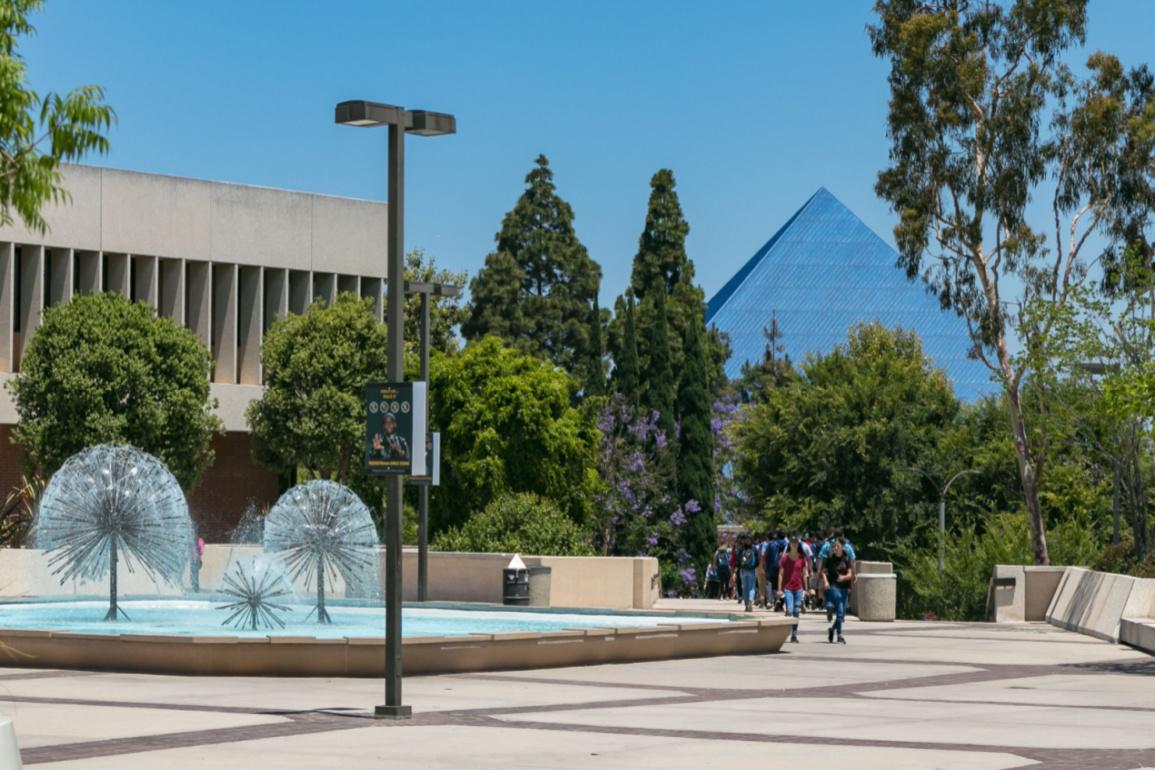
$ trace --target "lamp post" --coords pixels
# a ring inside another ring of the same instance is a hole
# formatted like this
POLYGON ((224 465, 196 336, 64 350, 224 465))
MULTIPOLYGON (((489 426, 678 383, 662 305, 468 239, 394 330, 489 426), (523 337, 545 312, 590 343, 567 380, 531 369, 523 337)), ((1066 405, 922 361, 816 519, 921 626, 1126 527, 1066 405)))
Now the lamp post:
MULTIPOLYGON (((388 377, 392 382, 401 382, 404 378, 404 241, 403 237, 404 207, 404 137, 407 132, 423 136, 432 136, 456 133, 456 122, 453 115, 419 110, 411 111, 398 106, 360 100, 340 102, 335 109, 335 123, 359 127, 388 126, 387 297, 387 351, 388 377)), ((411 708, 402 704, 402 675, 401 656, 402 566, 401 543, 403 476, 387 476, 385 523, 386 555, 386 619, 385 704, 375 708, 377 718, 406 718, 411 716, 411 708)))
MULTIPOLYGON (((420 362, 420 378, 428 382, 429 370, 430 340, 430 304, 433 297, 457 298, 460 294, 460 287, 446 284, 414 282, 406 281, 405 290, 407 294, 420 294, 421 300, 420 344, 419 350, 420 362)), ((427 601, 428 573, 428 516, 430 479, 425 483, 421 483, 418 487, 418 602, 427 601)), ((427 474, 432 476, 432 469, 427 469, 427 474)))
POLYGON ((980 472, 973 469, 962 470, 956 473, 944 484, 940 484, 938 478, 921 468, 915 467, 904 467, 898 469, 902 471, 918 473, 924 476, 934 484, 939 495, 938 516, 939 543, 938 554, 938 570, 941 575, 944 571, 946 524, 945 512, 946 498, 950 488, 957 479, 964 475, 976 474, 980 472))

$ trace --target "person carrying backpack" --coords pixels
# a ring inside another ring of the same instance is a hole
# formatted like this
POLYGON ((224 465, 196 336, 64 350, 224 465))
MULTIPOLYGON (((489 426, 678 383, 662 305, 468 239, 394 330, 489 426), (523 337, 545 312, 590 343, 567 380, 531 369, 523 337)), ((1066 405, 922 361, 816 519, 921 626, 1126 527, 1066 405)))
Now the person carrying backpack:
MULTIPOLYGON (((854 547, 845 536, 842 528, 830 528, 827 536, 823 542, 818 554, 819 571, 821 571, 821 566, 830 555, 834 544, 841 540, 843 550, 847 555, 851 563, 852 570, 856 575, 857 569, 857 558, 854 547)), ((824 603, 828 623, 832 621, 835 613, 833 600, 829 593, 824 592, 824 603)), ((847 590, 851 589, 853 584, 847 584, 847 590)))
POLYGON ((809 569, 809 561, 802 551, 797 537, 792 537, 785 552, 781 558, 777 588, 779 596, 783 598, 787 616, 792 615, 795 621, 792 627, 790 642, 798 644, 798 621, 806 591, 809 569))
POLYGON ((755 599, 755 606, 767 607, 774 588, 772 584, 767 592, 767 579, 765 559, 765 555, 769 545, 769 534, 756 536, 755 548, 758 554, 758 563, 756 568, 757 588, 755 599))
POLYGON ((754 544, 749 537, 745 537, 742 541, 738 557, 738 562, 741 580, 741 588, 746 612, 753 612, 753 602, 757 587, 756 569, 758 562, 758 551, 754 544))
POLYGON ((849 592, 854 579, 854 563, 845 549, 843 539, 839 538, 833 541, 830 551, 823 561, 822 568, 823 586, 832 605, 834 621, 828 630, 828 642, 833 643, 837 635, 837 643, 846 644, 842 632, 849 592))
MULTIPOLYGON (((765 568, 767 579, 772 588, 778 586, 779 570, 781 558, 786 548, 786 541, 783 533, 779 531, 776 536, 772 538, 768 545, 765 555, 765 568)), ((777 609, 777 602, 773 599, 768 603, 771 610, 777 609)))
POLYGON ((724 543, 716 550, 714 559, 719 587, 719 598, 725 600, 729 595, 729 588, 731 584, 731 576, 730 561, 731 557, 730 548, 724 543))

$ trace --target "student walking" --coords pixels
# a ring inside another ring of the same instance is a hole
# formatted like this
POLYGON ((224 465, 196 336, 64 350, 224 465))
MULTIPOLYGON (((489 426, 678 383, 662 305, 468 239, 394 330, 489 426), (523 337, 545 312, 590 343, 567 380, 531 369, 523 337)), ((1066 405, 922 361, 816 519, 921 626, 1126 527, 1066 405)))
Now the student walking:
MULTIPOLYGON (((758 536, 755 546, 758 554, 758 563, 756 568, 757 588, 757 593, 755 599, 755 606, 767 607, 769 599, 767 591, 767 576, 765 560, 765 556, 769 543, 769 534, 758 536)), ((775 586, 771 585, 769 590, 773 592, 775 586)))
POLYGON ((731 577, 730 562, 731 556, 730 549, 727 544, 723 543, 715 552, 715 564, 717 575, 717 579, 719 586, 719 594, 718 598, 723 600, 729 597, 731 582, 731 577))
POLYGON ((753 602, 757 587, 756 569, 758 561, 758 550, 749 538, 744 538, 739 553, 739 569, 741 580, 741 590, 746 612, 753 612, 753 602))
POLYGON ((854 563, 845 549, 843 538, 837 538, 832 544, 829 552, 822 563, 823 587, 829 599, 834 620, 828 631, 828 642, 834 643, 837 636, 837 643, 846 644, 842 631, 850 587, 854 579, 854 563))
POLYGON ((795 618, 789 642, 798 643, 798 619, 801 611, 809 572, 809 562, 805 554, 801 549, 799 539, 795 536, 790 539, 786 553, 781 558, 778 573, 778 595, 783 598, 787 615, 795 618))

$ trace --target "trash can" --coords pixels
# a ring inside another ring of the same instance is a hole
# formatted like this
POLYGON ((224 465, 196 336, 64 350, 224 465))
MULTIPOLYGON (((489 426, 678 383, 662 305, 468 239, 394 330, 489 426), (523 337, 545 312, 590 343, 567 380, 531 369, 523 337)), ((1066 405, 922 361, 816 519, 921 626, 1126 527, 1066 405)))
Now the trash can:
POLYGON ((519 555, 515 554, 503 572, 503 586, 502 590, 503 604, 525 606, 530 603, 530 592, 529 571, 519 555))
POLYGON ((545 566, 530 566, 528 570, 528 605, 536 607, 550 607, 551 573, 551 567, 545 566))

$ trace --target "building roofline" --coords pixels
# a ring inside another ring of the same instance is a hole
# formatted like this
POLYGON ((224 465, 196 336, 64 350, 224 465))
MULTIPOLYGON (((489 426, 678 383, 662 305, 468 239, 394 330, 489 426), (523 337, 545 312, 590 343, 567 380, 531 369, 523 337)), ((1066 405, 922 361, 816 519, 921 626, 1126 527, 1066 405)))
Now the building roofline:
POLYGON ((201 183, 216 186, 240 188, 314 197, 384 206, 388 205, 387 201, 329 194, 273 186, 176 175, 172 174, 144 171, 91 164, 61 163, 60 168, 66 171, 72 169, 97 171, 103 173, 108 172, 143 177, 201 183))
POLYGON ((717 313, 745 282, 754 269, 776 244, 779 239, 810 206, 823 194, 835 197, 824 186, 820 186, 794 214, 777 230, 773 236, 760 247, 707 303, 706 321, 707 325, 717 313))

